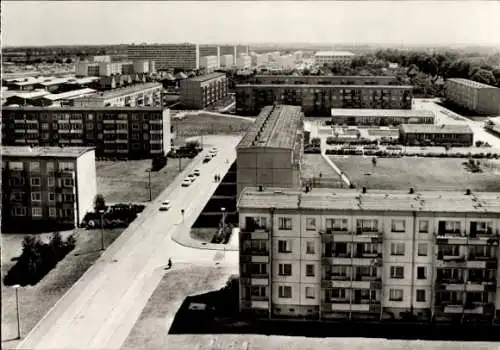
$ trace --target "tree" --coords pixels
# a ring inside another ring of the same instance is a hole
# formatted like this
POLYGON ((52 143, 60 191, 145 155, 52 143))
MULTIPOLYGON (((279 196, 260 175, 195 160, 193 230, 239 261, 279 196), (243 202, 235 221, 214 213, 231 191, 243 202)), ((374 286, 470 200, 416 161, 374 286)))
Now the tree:
POLYGON ((55 251, 59 250, 60 249, 64 246, 64 243, 61 235, 60 232, 56 231, 51 236, 50 243, 50 247, 55 251))
POLYGON ((66 64, 71 64, 72 63, 72 59, 71 58, 67 58, 65 61, 66 64))
POLYGON ((481 83, 492 85, 496 85, 497 83, 495 77, 492 72, 484 69, 479 68, 471 75, 470 79, 481 83))
POLYGON ((94 199, 94 210, 95 212, 99 212, 106 209, 106 203, 104 198, 102 194, 97 194, 94 199))

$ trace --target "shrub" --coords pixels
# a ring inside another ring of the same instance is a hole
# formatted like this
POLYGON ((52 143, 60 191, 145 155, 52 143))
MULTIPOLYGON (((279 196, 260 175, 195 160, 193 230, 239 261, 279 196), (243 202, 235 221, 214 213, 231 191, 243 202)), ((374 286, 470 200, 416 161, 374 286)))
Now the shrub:
POLYGON ((317 146, 320 146, 321 142, 321 139, 316 137, 317 138, 312 138, 310 144, 317 146))

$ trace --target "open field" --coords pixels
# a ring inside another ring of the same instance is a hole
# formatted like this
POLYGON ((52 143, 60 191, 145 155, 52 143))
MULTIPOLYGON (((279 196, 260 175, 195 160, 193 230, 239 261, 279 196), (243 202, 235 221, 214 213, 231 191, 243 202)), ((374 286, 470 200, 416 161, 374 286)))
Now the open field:
MULTIPOLYGON (((98 193, 102 193, 107 203, 145 202, 149 201, 148 174, 146 170, 151 167, 151 159, 145 159, 143 160, 115 161, 97 161, 96 164, 98 193)), ((179 161, 180 160, 169 158, 166 166, 158 172, 151 172, 151 186, 153 199, 159 195, 174 179, 178 175, 179 161)), ((181 159, 181 168, 183 169, 190 163, 191 159, 181 159)))
POLYGON ((202 112, 198 113, 187 113, 182 119, 172 118, 172 123, 173 129, 177 136, 182 137, 186 137, 213 134, 235 134, 245 132, 252 123, 252 121, 241 118, 228 116, 228 117, 210 115, 202 112))
MULTIPOLYGON (((498 170, 482 167, 483 173, 472 173, 467 171, 462 164, 467 159, 445 158, 378 158, 376 166, 372 165, 372 157, 354 156, 330 156, 330 158, 349 178, 357 187, 365 186, 369 188, 388 189, 408 189, 412 187, 418 190, 461 190, 470 189, 474 191, 500 191, 500 174, 498 170)), ((484 160, 484 162, 496 162, 492 160, 484 160)))
MULTIPOLYGON (((65 293, 101 255, 100 246, 100 230, 90 230, 76 229, 77 243, 75 248, 62 260, 36 285, 19 289, 21 334, 25 336, 65 293)), ((2 348, 14 348, 16 341, 11 340, 16 337, 16 315, 15 290, 2 285, 1 295, 2 299, 2 348)), ((25 235, 21 234, 4 234, 2 236, 2 282, 5 275, 15 263, 12 259, 19 256, 22 251, 22 241, 25 235)), ((112 230, 104 230, 104 243, 107 248, 121 233, 123 229, 114 229, 112 230)), ((50 234, 43 234, 39 236, 45 241, 49 240, 50 234)), ((65 239, 72 231, 60 232, 65 239)))
POLYGON ((304 154, 302 161, 302 179, 306 182, 313 181, 313 186, 320 187, 341 187, 341 183, 338 175, 321 156, 320 154, 304 154), (320 177, 320 173, 321 175, 321 180, 320 177))

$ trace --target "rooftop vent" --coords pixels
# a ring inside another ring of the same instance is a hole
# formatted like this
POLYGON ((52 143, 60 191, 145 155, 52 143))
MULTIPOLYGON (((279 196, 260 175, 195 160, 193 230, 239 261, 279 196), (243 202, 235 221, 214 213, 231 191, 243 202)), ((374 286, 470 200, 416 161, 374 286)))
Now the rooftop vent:
POLYGON ((464 194, 468 195, 471 195, 471 190, 470 189, 466 189, 466 193, 464 194))
POLYGON ((263 186, 261 185, 258 186, 258 191, 261 192, 263 192, 263 186))
POLYGON ((362 193, 365 194, 366 194, 367 190, 367 189, 364 185, 362 188, 362 193))
POLYGON ((409 194, 414 194, 414 188, 410 188, 409 190, 409 194))

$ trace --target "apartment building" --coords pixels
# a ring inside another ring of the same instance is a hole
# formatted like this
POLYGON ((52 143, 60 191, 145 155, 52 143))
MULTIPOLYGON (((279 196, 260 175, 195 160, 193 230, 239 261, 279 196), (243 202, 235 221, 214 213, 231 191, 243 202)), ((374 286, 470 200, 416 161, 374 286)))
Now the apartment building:
POLYGON ((221 67, 230 68, 234 66, 235 64, 235 60, 234 57, 237 57, 229 54, 225 54, 220 56, 220 65, 221 67))
POLYGON ((119 107, 128 107, 143 106, 162 107, 162 97, 163 85, 159 83, 144 83, 142 84, 136 84, 101 92, 99 93, 74 100, 74 105, 78 107, 104 107, 108 106, 119 107))
POLYGON ((83 219, 85 215, 93 206, 93 201, 97 191, 96 178, 95 153, 93 148, 83 147, 56 147, 2 146, 2 232, 22 231, 27 232, 40 232, 45 230, 68 229, 76 227, 83 219))
POLYGON ((447 79, 445 85, 445 95, 448 100, 460 106, 480 114, 500 115, 500 88, 466 79, 456 78, 451 79, 447 79))
POLYGON ((256 75, 251 82, 254 84, 295 84, 318 85, 398 85, 398 83, 395 76, 318 76, 310 75, 304 76, 282 75, 256 75))
POLYGON ((252 60, 251 56, 241 54, 243 55, 239 55, 236 59, 236 63, 234 64, 239 68, 245 69, 246 68, 250 68, 252 64, 252 60))
POLYGON ((296 84, 243 84, 235 86, 236 96, 236 113, 242 115, 256 115, 263 106, 270 105, 275 103, 301 106, 305 116, 329 116, 332 108, 358 108, 381 109, 411 109, 412 101, 412 87, 400 85, 318 85, 296 84))
POLYGON ((496 281, 500 277, 498 272, 500 215, 500 193, 446 192, 384 191, 337 189, 317 189, 302 191, 294 189, 246 187, 239 197, 238 204, 240 232, 240 310, 269 318, 356 319, 389 320, 456 321, 480 320, 490 322, 500 316, 500 296, 496 281))
POLYGON ((265 65, 268 63, 268 59, 267 55, 261 54, 255 54, 255 53, 251 55, 252 66, 260 66, 265 65))
POLYGON ((180 93, 182 104, 187 108, 198 109, 202 109, 226 97, 228 93, 227 86, 227 79, 225 73, 213 73, 200 76, 180 81, 180 93))
POLYGON ((200 58, 200 68, 204 68, 206 73, 210 73, 212 72, 219 67, 219 61, 218 56, 212 55, 214 56, 205 56, 200 58))
POLYGON ((237 194, 241 193, 246 186, 258 186, 301 187, 300 173, 303 150, 303 115, 298 106, 265 106, 236 148, 237 154, 236 166, 237 170, 237 194))
POLYGON ((382 126, 406 124, 434 124, 435 116, 433 111, 425 110, 410 110, 388 109, 352 109, 345 108, 341 109, 331 109, 332 123, 337 125, 341 125, 345 124, 350 125, 369 125, 382 126))
POLYGON ((75 74, 77 77, 96 76, 110 76, 123 74, 146 73, 155 73, 155 65, 154 61, 148 60, 136 60, 134 61, 123 61, 119 62, 103 61, 95 61, 91 62, 87 61, 80 61, 75 64, 75 74))
POLYGON ((135 44, 127 46, 127 56, 129 60, 154 60, 156 65, 156 69, 161 70, 175 69, 190 70, 195 70, 199 69, 200 50, 198 44, 184 43, 182 44, 154 44, 150 45, 144 44, 135 45, 135 44))
POLYGON ((408 124, 402 124, 400 127, 400 140, 401 144, 410 146, 415 145, 446 145, 458 147, 469 147, 473 146, 474 135, 469 125, 465 124, 450 125, 408 124))
POLYGON ((170 151, 171 143, 171 133, 170 114, 168 109, 149 107, 83 107, 66 106, 62 107, 3 107, 2 140, 3 145, 16 146, 28 145, 33 146, 58 146, 65 147, 88 146, 95 147, 96 156, 101 157, 138 158, 148 158, 165 155, 170 151))
POLYGON ((356 55, 354 53, 345 51, 320 51, 315 54, 314 59, 315 64, 319 66, 323 66, 325 64, 329 65, 338 64, 350 64, 352 60, 356 55))

